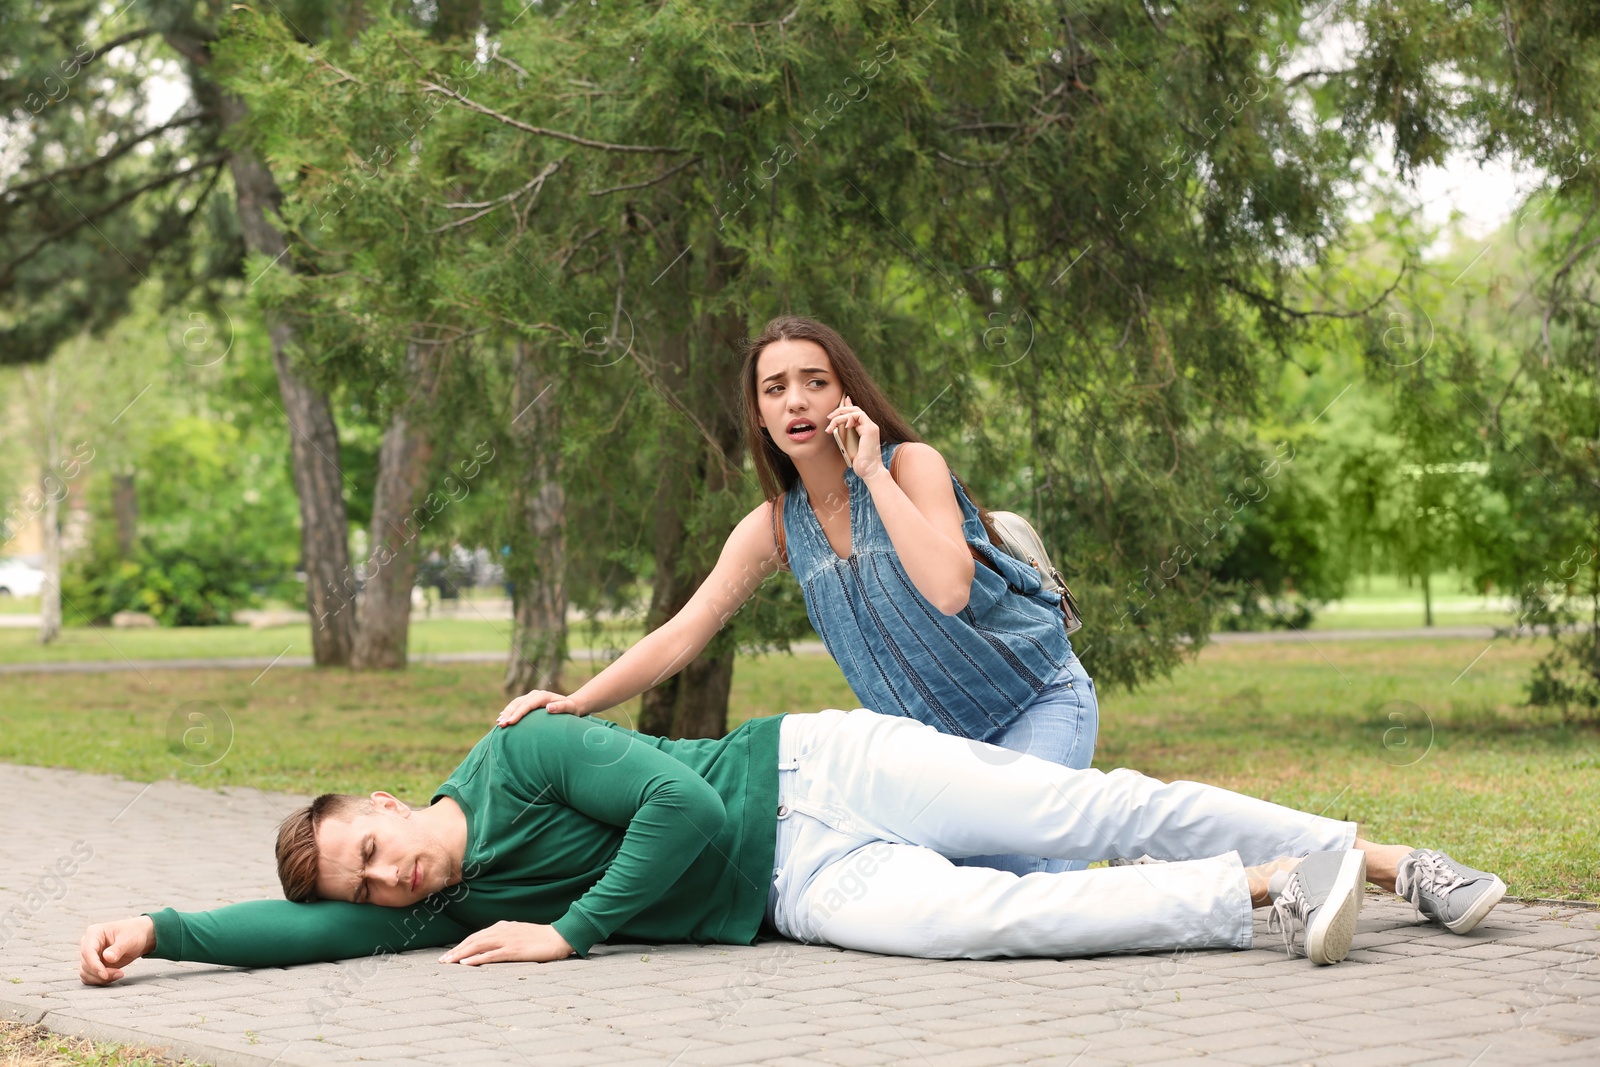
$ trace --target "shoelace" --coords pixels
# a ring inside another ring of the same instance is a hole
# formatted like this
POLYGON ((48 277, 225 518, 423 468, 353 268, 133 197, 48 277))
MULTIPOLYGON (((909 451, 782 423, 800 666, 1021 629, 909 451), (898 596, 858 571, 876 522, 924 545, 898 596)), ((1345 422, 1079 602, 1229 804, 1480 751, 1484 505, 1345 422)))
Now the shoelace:
POLYGON ((1272 904, 1268 917, 1268 933, 1276 929, 1281 933, 1286 950, 1291 957, 1296 955, 1292 924, 1297 923, 1303 927, 1305 915, 1309 908, 1309 903, 1304 894, 1300 879, 1296 876, 1291 876, 1278 897, 1272 904))
POLYGON ((1466 884, 1468 879, 1449 867, 1445 855, 1436 851, 1429 850, 1418 852, 1409 864, 1402 864, 1396 877, 1396 893, 1414 904, 1414 918, 1422 919, 1421 902, 1424 893, 1444 898, 1452 891, 1466 884))

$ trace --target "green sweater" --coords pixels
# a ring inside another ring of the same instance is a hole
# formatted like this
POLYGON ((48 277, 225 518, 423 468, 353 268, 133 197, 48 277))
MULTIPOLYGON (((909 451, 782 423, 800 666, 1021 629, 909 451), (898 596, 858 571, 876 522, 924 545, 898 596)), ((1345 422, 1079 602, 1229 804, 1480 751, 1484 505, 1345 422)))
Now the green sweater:
POLYGON ((778 717, 754 719, 720 740, 669 740, 632 732, 602 720, 537 711, 509 729, 492 728, 435 794, 458 802, 469 824, 462 882, 405 909, 341 902, 256 901, 197 913, 153 912, 157 958, 246 966, 280 966, 447 945, 503 919, 552 925, 581 956, 603 940, 750 944, 757 936, 771 883, 776 838, 778 717))

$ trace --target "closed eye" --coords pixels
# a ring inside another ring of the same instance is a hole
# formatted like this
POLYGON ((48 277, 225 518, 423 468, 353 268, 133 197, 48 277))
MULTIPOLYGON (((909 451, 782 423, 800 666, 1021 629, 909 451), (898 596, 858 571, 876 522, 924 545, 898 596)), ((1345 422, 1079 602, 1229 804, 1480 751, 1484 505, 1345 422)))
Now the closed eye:
POLYGON ((353 899, 357 903, 364 903, 370 895, 367 882, 364 875, 365 868, 372 860, 375 850, 375 843, 369 838, 365 843, 362 854, 362 860, 363 876, 353 899))

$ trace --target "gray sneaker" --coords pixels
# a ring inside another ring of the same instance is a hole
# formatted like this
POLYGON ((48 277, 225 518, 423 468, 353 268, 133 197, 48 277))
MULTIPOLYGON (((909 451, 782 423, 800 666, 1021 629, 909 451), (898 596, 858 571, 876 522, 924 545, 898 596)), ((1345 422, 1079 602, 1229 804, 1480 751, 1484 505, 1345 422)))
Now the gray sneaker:
POLYGON ((1437 850, 1416 849, 1401 860, 1397 868, 1396 893, 1412 902, 1418 915, 1440 923, 1452 933, 1465 934, 1472 930, 1504 896, 1507 886, 1494 874, 1469 868, 1437 850))
POLYGON ((1366 867, 1365 854, 1358 850, 1314 853, 1307 856, 1291 871, 1278 871, 1269 880, 1269 895, 1273 901, 1268 921, 1269 930, 1280 928, 1287 950, 1293 955, 1295 950, 1291 924, 1296 922, 1303 929, 1303 952, 1316 965, 1337 963, 1348 954, 1362 903, 1366 867))

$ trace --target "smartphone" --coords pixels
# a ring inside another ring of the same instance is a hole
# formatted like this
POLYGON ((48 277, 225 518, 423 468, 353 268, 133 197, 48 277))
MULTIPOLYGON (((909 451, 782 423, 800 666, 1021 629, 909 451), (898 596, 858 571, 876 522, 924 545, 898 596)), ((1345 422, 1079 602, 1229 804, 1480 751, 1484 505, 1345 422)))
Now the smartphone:
POLYGON ((854 427, 844 426, 834 432, 835 441, 848 465, 852 465, 859 446, 859 433, 854 427))

